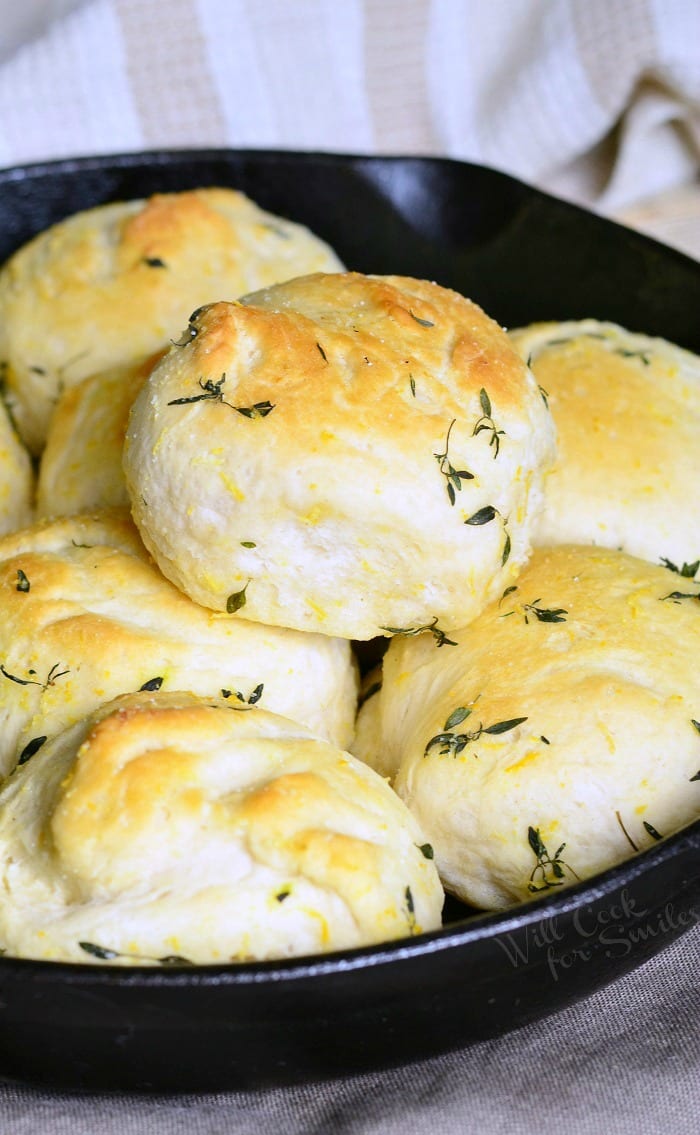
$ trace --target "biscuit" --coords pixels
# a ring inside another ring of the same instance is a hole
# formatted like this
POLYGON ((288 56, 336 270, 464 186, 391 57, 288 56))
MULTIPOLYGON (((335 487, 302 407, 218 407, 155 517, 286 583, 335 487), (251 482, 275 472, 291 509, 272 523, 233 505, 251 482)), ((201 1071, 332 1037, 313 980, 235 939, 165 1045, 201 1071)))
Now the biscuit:
POLYGON ((32 515, 32 502, 34 490, 34 476, 29 454, 18 438, 3 402, 0 400, 0 535, 14 531, 30 523, 32 515))
POLYGON ((553 427, 537 385, 500 328, 472 302, 433 283, 398 277, 369 277, 351 273, 298 278, 233 303, 217 303, 194 313, 184 337, 155 368, 132 408, 123 460, 133 513, 146 544, 164 573, 196 601, 222 611, 238 603, 248 619, 362 640, 430 626, 436 638, 465 623, 515 578, 530 550, 529 529, 541 499, 541 469, 553 459, 553 427))
POLYGON ((700 515, 693 488, 700 480, 700 357, 663 340, 629 332, 614 324, 588 321, 538 324, 511 332, 511 339, 547 392, 558 433, 558 458, 545 483, 545 506, 532 536, 535 544, 588 543, 617 548, 657 563, 664 558, 678 565, 696 563, 700 557, 700 515))
POLYGON ((130 407, 160 355, 156 354, 137 364, 117 367, 85 379, 62 394, 51 419, 46 444, 41 457, 37 482, 36 514, 38 518, 71 515, 95 509, 130 505, 122 465, 122 454, 130 407))
POLYGON ((27 751, 119 694, 146 689, 184 690, 207 696, 225 693, 231 701, 240 700, 295 717, 334 743, 344 747, 350 739, 356 706, 356 670, 348 642, 264 626, 206 610, 191 602, 162 577, 147 555, 126 513, 116 511, 46 522, 0 540, 0 776, 8 773, 27 751))
POLYGON ((360 762, 290 720, 251 706, 182 695, 143 694, 120 699, 54 738, 7 781, 0 795, 0 865, 4 894, 0 909, 0 943, 11 955, 76 962, 106 961, 124 965, 238 962, 314 954, 372 944, 440 927, 443 892, 417 823, 384 781, 360 762))
POLYGON ((338 270, 342 266, 331 249, 305 228, 265 212, 238 191, 224 188, 207 188, 100 206, 74 215, 44 231, 14 254, 0 273, 0 357, 6 364, 7 395, 20 432, 33 454, 41 451, 53 407, 61 390, 94 373, 140 359, 160 349, 179 333, 193 307, 216 300, 237 298, 241 294, 305 272, 338 270))
POLYGON ((359 731, 352 751, 394 779, 394 787, 417 818, 433 848, 444 885, 467 902, 483 908, 499 908, 592 876, 668 835, 700 815, 700 691, 696 677, 700 633, 700 586, 667 569, 606 548, 562 546, 537 550, 516 584, 467 627, 454 633, 458 646, 439 651, 428 637, 392 641, 384 661, 383 685, 360 712, 371 719, 359 731))

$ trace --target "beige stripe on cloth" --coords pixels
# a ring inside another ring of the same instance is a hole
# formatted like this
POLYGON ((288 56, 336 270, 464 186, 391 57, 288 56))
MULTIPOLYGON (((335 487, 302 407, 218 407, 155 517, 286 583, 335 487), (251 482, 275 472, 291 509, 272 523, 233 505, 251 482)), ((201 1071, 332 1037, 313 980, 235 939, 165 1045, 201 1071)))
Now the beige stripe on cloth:
POLYGON ((430 0, 386 0, 366 5, 364 43, 366 67, 366 87, 373 127, 375 148, 381 151, 416 153, 434 153, 440 148, 430 113, 430 100, 426 79, 430 0))
POLYGON ((227 138, 225 119, 216 88, 210 74, 205 40, 200 27, 195 0, 170 0, 166 10, 159 4, 145 3, 141 0, 120 0, 115 9, 122 32, 127 60, 127 74, 145 146, 163 147, 188 145, 213 146, 226 144, 227 138))
POLYGON ((591 93, 601 107, 616 117, 621 113, 632 94, 636 81, 645 68, 650 68, 659 54, 653 17, 648 0, 581 0, 571 6, 578 53, 591 87, 591 93))

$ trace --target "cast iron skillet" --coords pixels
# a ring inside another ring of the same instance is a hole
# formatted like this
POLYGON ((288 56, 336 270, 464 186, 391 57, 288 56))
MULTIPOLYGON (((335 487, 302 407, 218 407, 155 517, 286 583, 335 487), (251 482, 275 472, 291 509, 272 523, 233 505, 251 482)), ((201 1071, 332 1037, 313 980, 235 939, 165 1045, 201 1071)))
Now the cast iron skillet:
MULTIPOLYGON (((75 965, 0 959, 0 1074, 69 1087, 201 1091, 314 1079, 409 1061, 498 1034, 559 1009, 634 968, 700 919, 700 821, 597 878, 497 915, 472 915, 455 901, 448 901, 443 930, 382 946, 284 962, 174 969, 75 965)), ((272 152, 182 151, 70 160, 0 172, 0 259, 42 228, 72 212, 110 200, 204 185, 229 185, 243 189, 262 206, 307 224, 332 244, 349 267, 366 272, 406 274, 433 279, 471 296, 504 325, 514 326, 539 319, 595 317, 661 336, 700 352, 700 265, 668 248, 488 169, 448 160, 356 157, 272 152)))

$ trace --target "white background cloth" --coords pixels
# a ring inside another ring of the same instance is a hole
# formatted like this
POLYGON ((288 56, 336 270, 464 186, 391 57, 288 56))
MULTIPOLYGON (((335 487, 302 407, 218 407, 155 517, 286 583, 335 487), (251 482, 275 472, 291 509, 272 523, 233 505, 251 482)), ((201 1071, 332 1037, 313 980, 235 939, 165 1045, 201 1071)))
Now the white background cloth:
MULTIPOLYGON (((693 0, 321 0, 66 0, 0 0, 0 166, 69 155, 171 147, 239 146, 450 155, 492 165, 554 191, 653 226, 660 217, 643 199, 674 187, 674 235, 683 246, 700 249, 697 173, 700 150, 700 4, 693 0)), ((185 1135, 276 1134, 448 1135, 465 1132, 552 1135, 696 1135, 700 1110, 700 931, 697 927, 647 965, 574 1008, 508 1036, 410 1067, 331 1083, 257 1092, 174 1098, 76 1096, 10 1084, 0 1085, 0 1125, 3 1135, 185 1135)))
POLYGON ((695 0, 277 0, 69 0, 0 0, 0 55, 6 56, 0 75, 0 166, 56 156, 173 146, 243 146, 443 154, 491 165, 574 198, 615 208, 695 177, 700 157, 700 4, 695 0), (34 38, 13 54, 22 21, 34 38))

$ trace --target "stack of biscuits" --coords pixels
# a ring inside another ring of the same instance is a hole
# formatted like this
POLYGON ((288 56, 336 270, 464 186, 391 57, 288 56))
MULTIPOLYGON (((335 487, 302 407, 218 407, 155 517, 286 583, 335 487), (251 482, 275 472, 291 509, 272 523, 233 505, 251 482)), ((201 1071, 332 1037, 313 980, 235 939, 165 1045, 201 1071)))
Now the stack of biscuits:
POLYGON ((471 300, 429 281, 346 271, 332 250, 305 228, 267 213, 233 189, 204 189, 99 207, 66 219, 19 250, 0 272, 0 346, 7 406, 0 424, 0 775, 0 948, 19 957, 128 965, 192 965, 311 955, 438 929, 445 889, 473 906, 494 910, 589 877, 686 824, 700 812, 700 711, 695 662, 700 635, 700 515, 691 491, 700 468, 700 361, 678 347, 593 320, 505 332, 471 300))

